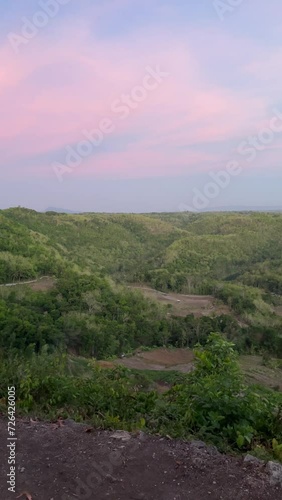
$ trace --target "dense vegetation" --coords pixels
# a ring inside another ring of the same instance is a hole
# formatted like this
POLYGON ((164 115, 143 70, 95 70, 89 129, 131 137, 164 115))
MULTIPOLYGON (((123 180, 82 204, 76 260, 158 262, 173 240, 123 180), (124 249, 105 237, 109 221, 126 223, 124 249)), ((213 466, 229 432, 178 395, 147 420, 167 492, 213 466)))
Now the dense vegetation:
POLYGON ((102 273, 113 276, 116 280, 132 282, 136 280, 151 283, 158 288, 169 289, 185 293, 199 293, 212 290, 214 282, 233 282, 261 288, 267 292, 282 293, 282 268, 281 255, 282 233, 282 214, 235 213, 231 214, 152 214, 146 215, 114 214, 86 214, 72 215, 51 213, 41 214, 34 211, 19 208, 0 211, 0 226, 1 230, 0 247, 1 257, 0 282, 49 273, 59 274, 63 272, 66 265, 96 273, 102 273))
POLYGON ((18 208, 0 211, 0 283, 4 284, 52 276, 54 283, 52 288, 44 291, 34 291, 29 286, 0 287, 0 400, 5 397, 5 386, 17 384, 20 410, 51 415, 63 414, 92 420, 96 425, 131 428, 145 427, 150 430, 185 437, 194 434, 228 448, 247 449, 263 446, 279 455, 281 437, 281 394, 264 389, 246 387, 237 366, 235 351, 252 353, 257 352, 282 358, 282 214, 235 213, 231 214, 156 214, 140 215, 84 214, 74 215, 50 213, 41 214, 31 210, 18 208), (122 369, 102 370, 87 364, 81 375, 68 372, 74 357, 103 359, 131 352, 141 346, 193 347, 199 343, 204 347, 197 351, 197 368, 191 375, 176 377, 174 387, 162 396, 151 390, 147 376, 122 369), (149 300, 138 291, 127 288, 132 283, 146 284, 158 290, 188 294, 209 294, 228 306, 229 314, 178 317, 170 313, 169 307, 149 300), (213 330, 224 336, 209 336, 213 330))
POLYGON ((22 281, 50 274, 58 279, 56 289, 45 293, 12 292, 0 287, 0 344, 2 348, 24 349, 32 342, 38 350, 44 345, 67 347, 80 354, 106 357, 127 352, 141 344, 149 346, 171 344, 179 346, 192 346, 196 341, 203 340, 211 330, 223 331, 242 350, 264 349, 282 357, 282 317, 277 313, 282 302, 282 214, 235 213, 231 214, 151 214, 147 215, 115 214, 82 214, 76 215, 49 213, 42 214, 31 210, 18 208, 0 211, 0 283, 22 281), (219 318, 169 318, 166 310, 146 300, 138 293, 129 292, 124 285, 134 282, 146 283, 159 290, 186 293, 211 294, 229 306, 232 314, 219 318))
POLYGON ((214 444, 223 450, 252 451, 263 458, 271 456, 282 460, 282 405, 282 394, 264 388, 245 385, 232 344, 226 341, 218 334, 211 334, 204 349, 199 347, 196 351, 195 370, 189 374, 175 376, 174 386, 162 396, 150 388, 150 380, 148 376, 119 367, 114 370, 101 369, 91 361, 81 360, 77 361, 57 353, 49 355, 44 351, 38 355, 31 353, 25 357, 13 357, 3 360, 0 366, 0 407, 6 396, 7 385, 15 385, 17 389, 17 402, 18 412, 54 418, 70 416, 81 421, 90 421, 96 426, 104 428, 115 428, 132 430, 145 429, 174 437, 189 438, 194 435, 214 444))
POLYGON ((240 340, 239 333, 241 329, 233 319, 227 316, 195 318, 192 314, 184 318, 168 317, 166 309, 147 299, 139 292, 133 292, 123 287, 113 285, 103 278, 70 273, 56 282, 56 288, 48 292, 35 292, 27 288, 18 290, 4 289, 2 301, 0 298, 0 349, 7 354, 33 349, 38 353, 47 345, 50 353, 58 348, 84 356, 92 356, 98 359, 119 355, 130 352, 140 346, 156 346, 171 345, 177 347, 191 347, 199 341, 205 341, 210 331, 215 329, 226 334, 228 338, 237 338, 239 348, 244 350, 245 336, 240 340))

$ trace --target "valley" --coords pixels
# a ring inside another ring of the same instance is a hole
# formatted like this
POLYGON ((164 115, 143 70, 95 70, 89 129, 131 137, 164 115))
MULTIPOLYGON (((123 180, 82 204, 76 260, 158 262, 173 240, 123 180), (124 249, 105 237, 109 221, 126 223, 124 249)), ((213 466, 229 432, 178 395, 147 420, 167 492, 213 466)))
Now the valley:
POLYGON ((282 213, 238 213, 86 214, 41 213, 21 208, 0 211, 0 411, 6 412, 6 386, 17 386, 17 409, 19 417, 47 420, 68 419, 87 423, 97 429, 138 431, 187 440, 195 438, 211 443, 224 452, 243 454, 249 452, 265 459, 281 460, 282 358, 282 213))

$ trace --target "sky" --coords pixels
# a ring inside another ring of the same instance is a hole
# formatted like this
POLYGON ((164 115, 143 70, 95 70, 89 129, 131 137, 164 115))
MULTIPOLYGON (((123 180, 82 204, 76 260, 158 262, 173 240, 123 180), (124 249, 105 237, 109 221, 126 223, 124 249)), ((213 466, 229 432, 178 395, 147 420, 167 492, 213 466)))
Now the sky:
POLYGON ((39 210, 55 207, 79 211, 132 212, 203 210, 228 207, 282 207, 282 5, 281 0, 262 2, 254 0, 122 0, 0 0, 0 208, 22 206, 39 210))

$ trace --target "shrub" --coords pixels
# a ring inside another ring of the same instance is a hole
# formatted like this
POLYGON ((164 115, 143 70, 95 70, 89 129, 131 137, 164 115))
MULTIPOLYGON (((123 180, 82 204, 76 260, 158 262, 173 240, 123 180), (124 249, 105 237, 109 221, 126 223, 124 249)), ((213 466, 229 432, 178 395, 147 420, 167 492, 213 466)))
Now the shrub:
POLYGON ((195 352, 196 366, 194 371, 187 376, 186 383, 173 387, 168 393, 163 396, 163 400, 156 410, 159 430, 166 431, 172 435, 186 437, 196 433, 200 438, 210 441, 221 448, 250 449, 256 443, 269 444, 273 438, 282 439, 282 423, 281 419, 282 407, 282 395, 263 389, 246 386, 237 361, 237 355, 232 344, 216 333, 211 333, 205 348, 199 346, 195 352))

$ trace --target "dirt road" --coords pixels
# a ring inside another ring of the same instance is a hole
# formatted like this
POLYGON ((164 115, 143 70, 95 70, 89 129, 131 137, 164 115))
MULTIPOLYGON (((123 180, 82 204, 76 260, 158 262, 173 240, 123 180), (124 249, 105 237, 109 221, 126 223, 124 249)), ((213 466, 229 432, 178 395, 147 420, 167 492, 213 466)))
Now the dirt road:
POLYGON ((31 288, 36 291, 43 291, 48 290, 54 287, 55 278, 48 276, 44 276, 34 280, 16 282, 12 283, 0 284, 0 287, 12 287, 24 285, 28 285, 31 288))

